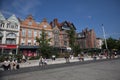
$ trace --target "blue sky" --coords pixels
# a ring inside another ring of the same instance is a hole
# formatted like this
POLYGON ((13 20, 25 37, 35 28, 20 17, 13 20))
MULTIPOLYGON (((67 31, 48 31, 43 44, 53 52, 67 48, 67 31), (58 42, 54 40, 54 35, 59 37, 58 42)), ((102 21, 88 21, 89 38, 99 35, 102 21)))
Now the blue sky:
POLYGON ((41 22, 43 18, 47 18, 48 22, 52 21, 54 18, 58 18, 58 21, 61 22, 66 20, 74 23, 75 27, 77 28, 77 32, 80 32, 87 27, 90 29, 94 29, 96 33, 96 36, 99 37, 103 38, 103 34, 101 25, 103 24, 105 29, 106 35, 106 37, 110 37, 117 38, 117 40, 120 36, 120 0, 0 0, 0 11, 6 18, 14 14, 18 17, 24 19, 28 16, 26 15, 32 14, 34 18, 37 22, 41 22))

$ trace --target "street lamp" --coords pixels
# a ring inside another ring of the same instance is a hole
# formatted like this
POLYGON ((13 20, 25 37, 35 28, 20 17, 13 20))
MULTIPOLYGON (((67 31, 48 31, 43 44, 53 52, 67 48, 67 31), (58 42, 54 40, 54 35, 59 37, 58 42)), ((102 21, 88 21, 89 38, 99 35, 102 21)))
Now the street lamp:
POLYGON ((104 36, 105 44, 106 49, 108 49, 107 44, 105 32, 103 24, 102 24, 103 36, 104 36))
POLYGON ((109 51, 108 50, 107 41, 106 40, 106 36, 103 24, 102 24, 103 36, 104 36, 105 44, 106 49, 108 52, 107 51, 107 55, 108 57, 108 53, 109 51))

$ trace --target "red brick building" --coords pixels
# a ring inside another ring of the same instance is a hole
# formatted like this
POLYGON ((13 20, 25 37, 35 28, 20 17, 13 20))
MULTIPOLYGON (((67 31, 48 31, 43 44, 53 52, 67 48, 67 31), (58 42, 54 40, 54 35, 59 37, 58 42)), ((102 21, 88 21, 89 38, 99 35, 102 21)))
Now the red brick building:
POLYGON ((82 49, 87 49, 96 48, 96 35, 93 29, 88 30, 88 28, 85 29, 81 31, 83 32, 78 33, 77 36, 77 44, 79 44, 82 49))
POLYGON ((55 47, 59 47, 62 51, 66 50, 69 46, 69 40, 68 33, 65 31, 70 30, 70 27, 73 27, 75 31, 76 29, 73 23, 66 21, 60 23, 59 24, 58 19, 54 19, 50 24, 53 28, 53 29, 54 38, 53 36, 54 41, 53 39, 54 43, 53 43, 55 47), (57 33, 57 34, 56 35, 56 33, 57 33))
MULTIPOLYGON (((52 37, 52 28, 49 24, 46 19, 44 19, 40 22, 36 22, 33 18, 32 15, 30 15, 24 20, 20 20, 20 36, 19 45, 19 49, 20 53, 21 53, 27 56, 36 56, 38 52, 37 52, 39 45, 38 47, 38 43, 36 43, 36 37, 40 37, 41 31, 43 28, 46 32, 47 34, 48 32, 49 37, 52 37)), ((52 46, 52 43, 51 44, 52 46)))

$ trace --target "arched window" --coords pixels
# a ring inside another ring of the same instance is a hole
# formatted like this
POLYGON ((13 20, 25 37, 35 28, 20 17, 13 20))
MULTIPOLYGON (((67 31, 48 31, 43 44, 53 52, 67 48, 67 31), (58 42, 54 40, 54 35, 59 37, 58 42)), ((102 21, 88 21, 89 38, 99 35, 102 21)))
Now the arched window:
POLYGON ((9 33, 9 35, 8 33, 6 37, 9 38, 16 38, 16 34, 14 33, 9 33))
POLYGON ((7 23, 7 28, 10 28, 10 23, 7 23))
POLYGON ((3 28, 4 28, 4 22, 2 20, 0 23, 0 27, 3 28))
POLYGON ((6 44, 16 44, 16 34, 14 33, 9 33, 8 35, 7 33, 6 40, 6 44))
POLYGON ((18 29, 18 26, 16 22, 15 25, 15 29, 18 29))

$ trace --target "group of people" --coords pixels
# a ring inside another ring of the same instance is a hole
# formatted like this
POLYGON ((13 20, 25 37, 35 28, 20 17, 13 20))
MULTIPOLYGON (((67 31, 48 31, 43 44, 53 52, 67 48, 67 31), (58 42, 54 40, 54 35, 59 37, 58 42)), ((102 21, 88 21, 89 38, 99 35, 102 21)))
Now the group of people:
POLYGON ((78 57, 79 61, 84 61, 84 55, 82 54, 78 54, 78 57))
POLYGON ((18 64, 17 60, 12 60, 6 59, 3 63, 2 67, 3 67, 4 70, 15 70, 20 68, 19 64, 18 64))
POLYGON ((47 59, 42 57, 41 55, 39 61, 39 66, 41 66, 42 67, 47 65, 47 59))

